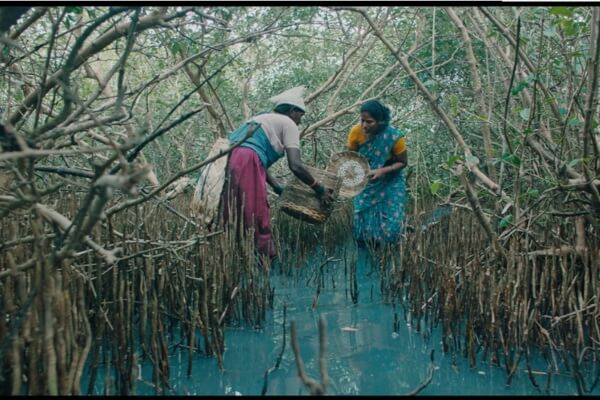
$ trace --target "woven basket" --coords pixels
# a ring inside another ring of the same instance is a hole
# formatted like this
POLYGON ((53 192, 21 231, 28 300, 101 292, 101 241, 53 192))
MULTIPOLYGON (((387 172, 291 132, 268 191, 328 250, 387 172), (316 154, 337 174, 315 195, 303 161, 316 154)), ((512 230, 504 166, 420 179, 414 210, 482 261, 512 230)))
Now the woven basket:
MULTIPOLYGON (((306 222, 314 224, 320 224, 325 222, 331 213, 333 206, 333 202, 330 207, 324 208, 321 203, 314 190, 294 176, 291 182, 287 184, 286 188, 279 198, 279 205, 281 210, 291 216, 306 222)), ((307 166, 304 167, 318 180, 328 188, 332 188, 334 200, 336 199, 339 193, 340 185, 340 180, 333 173, 307 166)))

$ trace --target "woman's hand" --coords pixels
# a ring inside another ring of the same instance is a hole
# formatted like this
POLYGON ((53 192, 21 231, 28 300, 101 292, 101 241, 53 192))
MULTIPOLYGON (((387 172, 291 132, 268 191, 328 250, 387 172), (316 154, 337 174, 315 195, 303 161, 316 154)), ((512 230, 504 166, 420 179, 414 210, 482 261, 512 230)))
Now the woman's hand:
POLYGON ((334 190, 318 182, 317 181, 317 185, 314 190, 321 203, 325 208, 329 208, 332 204, 334 200, 334 190))
POLYGON ((371 170, 368 174, 369 178, 370 176, 370 181, 374 181, 381 178, 383 176, 387 173, 387 171, 385 167, 384 168, 380 168, 373 170, 371 170))
POLYGON ((400 170, 406 166, 406 162, 399 161, 389 165, 376 169, 372 170, 368 173, 371 182, 381 178, 385 175, 394 171, 400 170))
POLYGON ((325 208, 329 208, 332 204, 334 200, 334 189, 323 186, 326 188, 322 194, 318 195, 320 200, 322 204, 325 208))

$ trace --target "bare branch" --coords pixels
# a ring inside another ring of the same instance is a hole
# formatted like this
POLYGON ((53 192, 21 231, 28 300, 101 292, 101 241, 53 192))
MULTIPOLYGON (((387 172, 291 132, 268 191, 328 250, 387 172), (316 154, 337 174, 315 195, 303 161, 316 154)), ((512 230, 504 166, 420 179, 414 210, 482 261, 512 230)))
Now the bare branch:
POLYGON ((502 257, 506 261, 508 260, 507 255, 504 249, 501 245, 497 236, 492 228, 490 220, 484 213, 476 193, 465 175, 463 167, 459 164, 456 168, 456 174, 460 179, 462 184, 465 189, 469 203, 470 203, 472 208, 480 223, 483 227, 498 255, 502 257))
POLYGON ((223 156, 230 153, 233 149, 237 147, 251 136, 259 125, 255 124, 252 128, 248 129, 246 136, 238 142, 234 143, 228 148, 220 152, 213 157, 210 157, 199 163, 179 172, 166 181, 160 186, 155 188, 150 192, 140 197, 121 204, 116 205, 108 209, 105 213, 109 216, 122 210, 146 201, 159 193, 173 182, 185 175, 197 170, 223 156))
POLYGON ((115 149, 111 146, 86 147, 81 147, 69 150, 62 150, 50 149, 46 150, 28 149, 20 151, 7 152, 0 154, 0 161, 16 160, 26 158, 41 158, 56 155, 66 155, 89 154, 98 153, 115 149))
POLYGON ((465 155, 466 164, 467 168, 481 180, 483 184, 496 193, 500 191, 499 195, 506 201, 510 203, 512 202, 506 193, 499 187, 497 183, 492 180, 477 167, 477 165, 470 161, 472 157, 472 152, 459 131, 451 120, 437 103, 437 98, 432 95, 417 76, 408 63, 406 55, 400 56, 401 50, 395 50, 391 44, 384 36, 381 31, 363 9, 354 7, 348 7, 348 9, 354 10, 362 15, 373 29, 375 33, 397 59, 429 102, 433 109, 444 122, 465 155))
MULTIPOLYGON (((73 70, 82 65, 85 60, 98 53, 116 40, 127 35, 131 22, 127 21, 120 23, 85 46, 77 53, 74 59, 73 70)), ((44 86, 38 89, 25 98, 20 108, 9 117, 9 121, 14 125, 22 118, 30 107, 34 105, 38 98, 43 96, 56 86, 58 82, 62 79, 64 72, 62 69, 52 75, 44 86)), ((187 13, 187 9, 169 15, 165 15, 166 9, 153 11, 151 14, 140 18, 136 31, 140 32, 159 25, 163 22, 177 18, 187 13)))
MULTIPOLYGON (((512 47, 517 49, 517 43, 515 39, 506 27, 493 15, 483 7, 477 7, 498 29, 511 45, 512 47)), ((538 82, 551 107, 554 116, 557 120, 559 124, 562 124, 562 118, 555 98, 548 90, 542 82, 538 82)), ((523 61, 531 73, 534 73, 535 69, 533 64, 523 50, 519 50, 519 56, 523 61)))
MULTIPOLYGON (((468 62, 473 83, 473 97, 476 103, 478 115, 482 118, 480 124, 482 129, 484 144, 484 151, 486 155, 486 164, 492 178, 495 180, 496 172, 493 164, 491 161, 494 155, 492 144, 490 125, 488 120, 482 117, 487 114, 487 107, 483 93, 481 79, 478 71, 477 62, 469 34, 463 22, 451 7, 446 7, 445 10, 451 19, 460 31, 466 52, 468 62)), ((507 139, 507 145, 510 146, 510 144, 507 139)))
MULTIPOLYGON (((63 231, 67 231, 71 225, 71 221, 61 214, 45 205, 37 203, 34 207, 36 210, 42 217, 50 222, 55 223, 63 231)), ((122 252, 122 248, 116 248, 112 250, 108 250, 97 244, 90 237, 86 236, 81 239, 90 247, 100 254, 101 257, 110 265, 114 264, 118 259, 117 255, 122 252)))

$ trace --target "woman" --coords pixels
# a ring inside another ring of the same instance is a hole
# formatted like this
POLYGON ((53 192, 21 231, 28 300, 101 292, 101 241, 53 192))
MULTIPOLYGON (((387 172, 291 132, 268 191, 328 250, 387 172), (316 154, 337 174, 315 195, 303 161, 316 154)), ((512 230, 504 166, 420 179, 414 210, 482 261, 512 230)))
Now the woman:
POLYGON ((230 153, 228 164, 228 180, 223 195, 224 220, 229 221, 234 211, 240 226, 247 230, 254 227, 255 244, 259 254, 272 258, 277 255, 272 238, 266 184, 267 182, 279 196, 284 188, 266 171, 274 162, 286 155, 290 170, 298 179, 312 188, 326 206, 330 205, 333 200, 333 190, 327 188, 310 174, 301 161, 300 152, 300 136, 298 127, 305 112, 305 106, 302 98, 304 87, 296 87, 270 99, 276 104, 273 112, 260 114, 253 117, 230 135, 229 139, 232 143, 243 142, 230 153))
POLYGON ((353 224, 353 231, 354 237, 362 247, 366 244, 376 246, 383 244, 393 244, 399 241, 403 232, 406 200, 406 190, 405 177, 403 169, 407 166, 406 144, 403 132, 389 125, 390 121, 390 109, 377 100, 369 100, 360 107, 360 123, 352 127, 348 136, 348 148, 359 153, 367 158, 370 166, 370 180, 367 185, 353 200, 354 211, 353 224))

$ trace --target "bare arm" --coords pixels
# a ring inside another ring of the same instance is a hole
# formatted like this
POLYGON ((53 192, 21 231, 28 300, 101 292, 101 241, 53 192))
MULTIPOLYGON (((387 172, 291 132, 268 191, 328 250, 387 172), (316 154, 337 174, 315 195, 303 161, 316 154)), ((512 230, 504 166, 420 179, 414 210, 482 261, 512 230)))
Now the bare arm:
POLYGON ((283 188, 279 182, 270 174, 268 170, 267 170, 266 174, 266 178, 267 182, 273 189, 276 194, 279 195, 283 192, 283 188))
POLYGON ((383 168, 388 168, 388 172, 390 172, 402 169, 406 167, 407 165, 407 151, 405 151, 399 155, 395 155, 390 158, 385 164, 383 168))
POLYGON ((375 180, 380 178, 386 174, 405 168, 407 165, 407 152, 405 151, 399 155, 394 155, 391 159, 387 161, 383 167, 370 171, 371 180, 375 180))
POLYGON ((333 201, 333 188, 327 188, 312 175, 304 166, 303 162, 301 161, 300 150, 297 148, 287 148, 286 153, 289 167, 293 174, 301 181, 311 187, 325 205, 330 205, 333 201))
POLYGON ((310 186, 315 183, 315 179, 312 175, 304 166, 303 162, 301 161, 300 150, 296 148, 289 148, 285 150, 287 155, 288 166, 292 173, 301 181, 306 184, 310 186))

